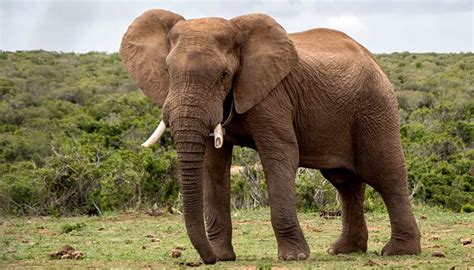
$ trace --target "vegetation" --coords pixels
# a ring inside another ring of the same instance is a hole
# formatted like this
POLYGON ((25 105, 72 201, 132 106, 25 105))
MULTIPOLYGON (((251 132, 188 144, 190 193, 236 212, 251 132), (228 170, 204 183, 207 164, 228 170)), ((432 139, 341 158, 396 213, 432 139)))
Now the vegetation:
MULTIPOLYGON (((178 268, 180 263, 199 262, 199 256, 192 246, 186 234, 182 216, 166 214, 154 217, 136 212, 118 214, 109 212, 100 217, 91 217, 83 216, 68 218, 39 217, 35 218, 9 218, 0 224, 0 268, 20 267, 65 268, 77 267, 110 268, 178 268), (84 258, 80 260, 64 260, 50 259, 48 255, 59 250, 67 243, 83 254, 84 258), (171 259, 170 252, 178 246, 183 256, 171 259), (78 229, 64 233, 64 229, 73 227, 78 229)), ((334 256, 328 255, 326 250, 330 243, 336 240, 340 232, 341 217, 332 217, 324 218, 315 213, 307 213, 299 214, 299 219, 306 238, 311 249, 311 256, 307 261, 293 262, 285 262, 277 261, 277 247, 270 221, 269 208, 262 208, 255 210, 238 210, 233 212, 233 243, 237 256, 237 262, 220 262, 208 268, 220 269, 224 268, 237 269, 269 269, 273 267, 307 269, 312 268, 331 269, 366 268, 371 267, 382 268, 427 268, 462 269, 472 267, 473 258, 472 243, 467 245, 469 238, 472 242, 473 218, 472 214, 450 212, 439 208, 423 207, 417 206, 414 211, 422 232, 422 254, 414 256, 402 256, 382 257, 378 254, 390 237, 388 217, 385 212, 377 211, 366 214, 369 233, 368 252, 334 256), (434 257, 432 252, 440 252, 446 257, 434 257), (464 245, 459 239, 465 239, 464 245)))
MULTIPOLYGON (((176 171, 176 156, 169 133, 152 150, 139 147, 160 120, 160 109, 147 100, 121 66, 118 55, 92 52, 85 54, 59 53, 40 51, 24 52, 0 52, 0 215, 51 215, 102 214, 106 211, 172 206, 179 208, 179 192, 176 171)), ((409 175, 410 192, 415 201, 444 207, 456 211, 472 212, 474 208, 474 168, 473 163, 474 113, 474 54, 422 54, 397 53, 376 56, 392 82, 400 104, 401 133, 409 175)), ((232 197, 234 209, 249 208, 267 205, 264 178, 255 152, 237 147, 234 151, 234 164, 245 166, 244 175, 233 175, 232 197)), ((315 170, 300 169, 297 180, 298 204, 301 210, 338 209, 336 192, 315 170)), ((381 207, 380 199, 373 190, 368 189, 366 207, 368 211, 381 207)))

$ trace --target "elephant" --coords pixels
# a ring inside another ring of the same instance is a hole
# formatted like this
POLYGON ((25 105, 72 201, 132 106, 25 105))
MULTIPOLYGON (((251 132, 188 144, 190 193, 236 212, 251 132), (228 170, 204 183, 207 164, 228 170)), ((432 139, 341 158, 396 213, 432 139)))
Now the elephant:
POLYGON ((416 254, 420 252, 420 232, 411 209, 408 193, 407 175, 400 137, 398 107, 391 83, 369 51, 347 35, 335 30, 320 28, 290 34, 270 16, 258 13, 239 16, 230 20, 214 17, 187 20, 175 13, 159 9, 152 9, 145 12, 133 21, 122 38, 119 54, 123 65, 146 96, 162 108, 161 123, 144 146, 150 146, 169 126, 178 158, 178 174, 182 196, 184 222, 189 239, 205 264, 213 264, 217 261, 237 260, 233 249, 230 198, 230 172, 233 145, 255 149, 260 157, 266 180, 271 221, 278 247, 278 260, 303 260, 309 258, 310 250, 298 221, 296 208, 295 177, 298 167, 318 169, 327 180, 334 185, 340 195, 342 212, 342 232, 339 238, 328 247, 328 254, 367 252, 368 232, 364 216, 364 196, 366 184, 372 186, 381 196, 388 210, 391 228, 391 238, 381 251, 381 255, 416 254))

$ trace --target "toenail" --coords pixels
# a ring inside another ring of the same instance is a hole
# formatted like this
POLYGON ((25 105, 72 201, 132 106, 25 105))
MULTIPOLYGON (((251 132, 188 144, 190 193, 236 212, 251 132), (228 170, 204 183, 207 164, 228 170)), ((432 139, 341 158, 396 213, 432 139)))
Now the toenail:
POLYGON ((287 260, 295 260, 295 257, 292 255, 288 255, 287 258, 287 260))
POLYGON ((298 260, 304 260, 308 257, 303 253, 299 253, 297 257, 298 257, 298 260))
POLYGON ((333 255, 335 254, 335 250, 332 248, 330 248, 327 250, 328 254, 333 255))

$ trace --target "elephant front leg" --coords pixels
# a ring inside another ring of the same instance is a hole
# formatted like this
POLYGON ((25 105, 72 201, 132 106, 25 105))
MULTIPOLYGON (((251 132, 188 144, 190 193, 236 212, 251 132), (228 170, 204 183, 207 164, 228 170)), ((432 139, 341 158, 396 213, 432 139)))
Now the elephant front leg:
POLYGON ((231 243, 232 237, 232 228, 230 212, 230 169, 232 158, 232 145, 224 144, 222 148, 218 149, 214 148, 214 141, 210 139, 206 142, 206 149, 204 165, 203 185, 204 191, 204 213, 206 225, 207 236, 213 251, 219 261, 231 261, 237 259, 231 243))
POLYGON ((295 178, 296 172, 298 165, 298 152, 296 146, 286 147, 284 143, 276 143, 272 146, 265 149, 259 148, 259 152, 264 170, 268 188, 269 203, 271 208, 271 221, 278 245, 278 258, 282 260, 303 260, 308 258, 310 254, 310 250, 302 232, 297 216, 296 211, 295 178))

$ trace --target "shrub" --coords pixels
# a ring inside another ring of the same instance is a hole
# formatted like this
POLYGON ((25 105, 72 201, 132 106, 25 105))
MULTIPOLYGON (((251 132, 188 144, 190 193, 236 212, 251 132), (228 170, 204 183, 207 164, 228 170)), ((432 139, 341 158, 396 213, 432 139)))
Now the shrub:
MULTIPOLYGON (((118 54, 89 53, 85 54, 24 51, 20 52, 0 52, 0 210, 2 214, 29 215, 47 214, 54 215, 99 214, 103 211, 148 208, 155 204, 161 206, 178 203, 179 192, 176 171, 176 154, 172 147, 172 139, 168 130, 153 150, 144 150, 139 147, 160 121, 161 110, 139 93, 137 85, 120 65, 118 54)), ((412 54, 405 52, 375 56, 392 82, 400 107, 401 135, 408 172, 409 191, 414 201, 441 206, 457 211, 471 211, 474 204, 473 188, 474 152, 473 148, 474 128, 473 120, 474 104, 472 96, 474 57, 473 53, 447 54, 412 54)), ((251 208, 267 204, 266 184, 257 153, 246 148, 234 147, 233 162, 246 168, 244 176, 232 175, 232 203, 235 208, 251 208)), ((340 207, 335 189, 315 170, 299 169, 296 181, 297 202, 299 209, 304 211, 329 210, 340 207)), ((366 211, 377 210, 383 206, 380 196, 369 187, 366 191, 366 211)))
POLYGON ((461 209, 461 212, 467 213, 471 213, 474 212, 474 205, 469 203, 468 203, 464 205, 463 205, 461 209))

